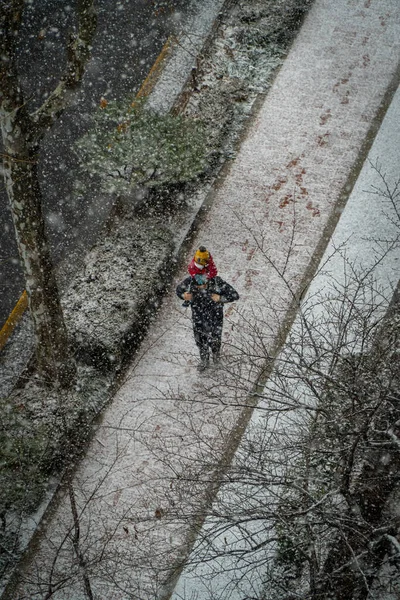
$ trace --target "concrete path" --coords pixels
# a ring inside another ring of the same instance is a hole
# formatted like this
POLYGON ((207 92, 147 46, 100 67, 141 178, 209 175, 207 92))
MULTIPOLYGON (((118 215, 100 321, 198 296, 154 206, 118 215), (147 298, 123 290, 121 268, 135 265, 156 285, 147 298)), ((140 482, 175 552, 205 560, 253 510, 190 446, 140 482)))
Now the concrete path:
MULTIPOLYGON (((279 364, 289 363, 293 380, 293 394, 286 390, 289 398, 299 397, 301 403, 310 404, 315 401, 309 389, 299 378, 300 367, 293 353, 293 339, 303 339, 302 359, 307 363, 306 352, 310 353, 309 364, 315 364, 316 357, 304 334, 304 319, 314 324, 313 339, 326 340, 325 351, 328 361, 332 356, 332 352, 341 346, 339 338, 343 332, 342 324, 346 322, 346 352, 357 351, 365 340, 360 334, 360 323, 355 317, 351 318, 352 305, 358 305, 365 316, 371 311, 369 322, 382 318, 399 280, 400 274, 400 220, 388 197, 385 181, 393 193, 400 174, 400 87, 396 93, 335 230, 322 257, 317 271, 301 304, 301 309, 291 329, 291 341, 285 345, 278 359, 279 364), (335 324, 334 315, 342 315, 335 324)), ((258 497, 260 506, 269 506, 264 513, 273 512, 280 494, 277 485, 271 485, 272 492, 257 479, 255 468, 253 477, 243 478, 246 485, 239 482, 222 486, 215 501, 211 516, 206 519, 186 567, 180 577, 170 600, 242 600, 246 598, 263 598, 265 576, 269 559, 274 557, 275 522, 261 517, 263 509, 252 518, 247 508, 258 497), (259 543, 260 549, 251 551, 248 542, 250 538, 254 549, 259 543)), ((249 447, 259 448, 260 430, 264 435, 268 427, 271 437, 267 452, 272 465, 281 465, 282 450, 289 435, 294 448, 300 447, 293 441, 301 436, 303 418, 308 422, 307 415, 298 407, 291 410, 280 402, 273 408, 274 391, 272 383, 268 383, 262 399, 253 413, 244 435, 245 443, 240 444, 233 460, 233 472, 243 473, 245 465, 254 464, 254 455, 249 454, 249 447)), ((321 343, 318 351, 323 355, 321 343)))
MULTIPOLYGON (((320 257, 365 156, 365 151, 375 134, 377 120, 382 119, 385 109, 385 96, 398 78, 400 25, 398 0, 316 0, 271 90, 259 110, 228 173, 212 193, 208 211, 194 245, 205 244, 211 249, 221 276, 233 284, 241 295, 240 301, 226 310, 223 368, 199 375, 196 370, 197 352, 192 338, 190 319, 171 289, 126 379, 101 424, 74 483, 80 521, 80 543, 95 598, 167 598, 175 582, 173 577, 163 586, 167 573, 183 555, 192 522, 192 508, 195 504, 199 515, 209 490, 210 472, 217 456, 228 456, 234 451, 238 435, 237 422, 249 418, 245 400, 263 365, 254 348, 254 332, 261 333, 264 347, 272 349, 293 302, 320 257), (193 466, 204 463, 204 474, 184 490, 177 483, 177 475, 184 473, 189 478, 193 466), (231 371, 240 376, 240 385, 232 385, 231 371), (268 330, 258 331, 259 323, 268 323, 268 330)), ((52 599, 85 599, 82 581, 83 562, 79 568, 67 535, 72 525, 68 493, 48 520, 48 528, 28 571, 27 581, 16 598, 45 598, 51 580, 57 588, 52 599), (35 596, 40 579, 43 590, 35 596)))

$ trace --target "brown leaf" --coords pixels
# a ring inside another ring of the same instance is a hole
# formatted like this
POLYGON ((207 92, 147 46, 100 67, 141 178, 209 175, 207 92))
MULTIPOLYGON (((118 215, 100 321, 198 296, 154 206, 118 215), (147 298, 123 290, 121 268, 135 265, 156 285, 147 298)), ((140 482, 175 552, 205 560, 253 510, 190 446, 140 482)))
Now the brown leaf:
POLYGON ((164 512, 161 508, 157 508, 155 511, 155 518, 157 519, 161 519, 162 515, 163 517, 164 512))

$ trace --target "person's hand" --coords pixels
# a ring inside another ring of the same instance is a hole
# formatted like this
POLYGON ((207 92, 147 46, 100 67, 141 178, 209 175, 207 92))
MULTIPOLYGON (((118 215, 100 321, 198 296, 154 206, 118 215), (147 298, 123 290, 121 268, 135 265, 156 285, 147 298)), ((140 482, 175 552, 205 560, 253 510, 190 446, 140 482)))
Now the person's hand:
POLYGON ((214 302, 220 302, 220 298, 221 298, 219 294, 212 294, 211 297, 214 302))
POLYGON ((184 292, 183 297, 184 300, 187 301, 192 301, 192 293, 188 292, 184 292))

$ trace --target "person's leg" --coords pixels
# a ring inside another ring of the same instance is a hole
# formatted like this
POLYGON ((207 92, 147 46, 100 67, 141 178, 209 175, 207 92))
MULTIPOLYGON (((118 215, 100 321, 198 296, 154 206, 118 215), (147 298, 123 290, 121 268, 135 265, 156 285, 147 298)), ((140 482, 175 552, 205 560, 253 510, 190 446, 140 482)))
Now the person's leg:
POLYGON ((218 363, 220 358, 221 339, 222 335, 222 325, 218 325, 214 327, 210 337, 209 338, 209 343, 211 350, 214 363, 218 363))
POLYGON ((194 338, 200 354, 200 361, 199 370, 205 369, 208 365, 209 359, 209 355, 208 336, 203 330, 200 324, 193 322, 193 326, 194 338))

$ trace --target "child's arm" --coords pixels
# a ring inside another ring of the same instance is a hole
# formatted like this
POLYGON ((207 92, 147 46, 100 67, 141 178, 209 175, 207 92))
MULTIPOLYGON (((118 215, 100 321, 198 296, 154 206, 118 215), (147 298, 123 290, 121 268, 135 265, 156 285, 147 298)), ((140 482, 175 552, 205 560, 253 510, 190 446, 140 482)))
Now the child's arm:
POLYGON ((217 276, 218 272, 217 268, 211 255, 210 256, 209 262, 208 264, 206 270, 207 268, 207 275, 209 279, 211 279, 217 276))

